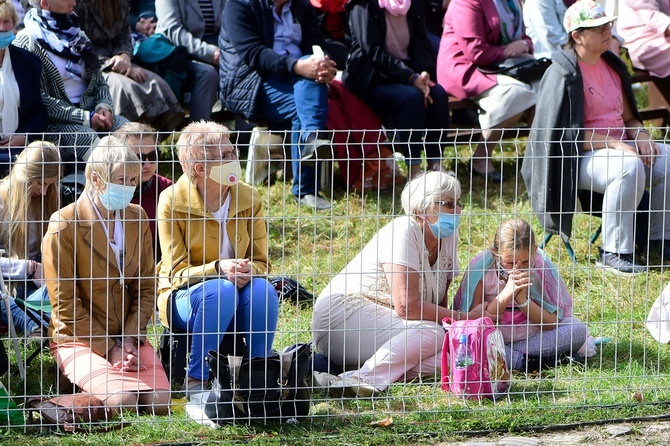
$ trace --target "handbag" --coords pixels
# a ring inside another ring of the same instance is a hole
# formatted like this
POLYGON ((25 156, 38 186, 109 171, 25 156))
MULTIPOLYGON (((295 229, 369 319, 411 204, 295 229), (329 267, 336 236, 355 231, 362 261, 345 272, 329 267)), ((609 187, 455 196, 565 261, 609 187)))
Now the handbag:
POLYGON ((311 404, 311 393, 306 382, 308 367, 312 351, 311 343, 303 343, 289 347, 282 352, 273 352, 270 356, 253 358, 236 356, 210 350, 207 359, 210 370, 214 377, 212 388, 205 405, 204 412, 211 420, 221 425, 237 422, 250 422, 256 420, 267 422, 283 422, 293 419, 298 419, 308 416, 311 404))
POLYGON ((139 65, 153 72, 163 78, 173 91, 177 98, 182 99, 184 87, 188 75, 187 68, 190 61, 190 57, 186 48, 182 46, 175 46, 163 34, 157 33, 140 42, 137 42, 133 50, 133 61, 139 65))
POLYGON ((525 83, 531 83, 541 79, 545 72, 552 63, 550 59, 544 57, 539 59, 523 57, 510 58, 498 64, 485 67, 478 67, 479 71, 486 74, 503 74, 514 78, 525 83))

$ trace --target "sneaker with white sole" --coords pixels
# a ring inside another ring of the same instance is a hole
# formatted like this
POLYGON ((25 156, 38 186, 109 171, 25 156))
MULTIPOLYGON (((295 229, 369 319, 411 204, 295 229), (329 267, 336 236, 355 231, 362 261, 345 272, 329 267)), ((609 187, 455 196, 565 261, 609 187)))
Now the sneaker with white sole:
POLYGON ((364 398, 369 398, 377 396, 381 393, 378 389, 371 384, 357 378, 351 377, 343 377, 330 374, 326 372, 318 372, 314 371, 312 379, 312 385, 314 389, 323 389, 327 391, 329 396, 333 397, 364 398))
POLYGON ((636 263, 633 254, 621 254, 604 251, 600 248, 599 249, 600 256, 596 261, 596 266, 601 267, 607 271, 610 271, 623 276, 629 276, 641 274, 647 271, 646 266, 636 263))

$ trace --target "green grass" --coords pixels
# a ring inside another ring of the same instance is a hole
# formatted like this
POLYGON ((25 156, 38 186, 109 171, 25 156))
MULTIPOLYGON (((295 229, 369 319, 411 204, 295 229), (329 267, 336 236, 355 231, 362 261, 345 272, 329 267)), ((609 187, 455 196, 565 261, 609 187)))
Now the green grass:
MULTIPOLYGON (((535 375, 515 374, 511 394, 497 401, 466 401, 444 393, 433 378, 393 386, 384 397, 373 400, 338 400, 314 395, 312 419, 294 426, 278 425, 230 426, 215 430, 202 427, 190 421, 179 407, 171 417, 128 416, 132 426, 120 431, 62 436, 25 434, 14 431, 0 439, 1 443, 33 445, 71 444, 112 445, 193 442, 199 444, 215 443, 288 444, 416 444, 464 439, 473 431, 517 431, 537 426, 558 425, 666 414, 670 400, 670 360, 665 346, 657 344, 646 330, 643 322, 652 303, 668 281, 668 270, 655 270, 634 278, 622 278, 604 273, 593 266, 598 244, 589 245, 590 234, 599 226, 599 219, 581 213, 576 218, 572 241, 578 261, 574 264, 556 236, 546 249, 558 266, 574 298, 576 315, 588 324, 593 336, 607 336, 613 339, 584 365, 567 365, 535 375), (388 427, 372 427, 369 422, 393 417, 393 424, 388 427), (643 403, 631 398, 635 391, 643 396, 643 403)), ((317 294, 392 216, 400 213, 399 193, 359 195, 336 190, 333 211, 319 213, 297 208, 290 195, 290 184, 280 183, 258 189, 266 204, 273 274, 295 276, 309 290, 317 294)), ((498 225, 503 219, 518 216, 532 221, 538 237, 544 236, 530 209, 523 184, 517 172, 516 147, 510 146, 495 153, 507 179, 501 188, 494 186, 486 188, 481 178, 469 179, 467 164, 470 148, 459 146, 448 149, 446 166, 456 170, 463 184, 462 202, 467 205, 460 227, 459 262, 463 270, 469 259, 489 244, 498 225)), ((283 302, 275 345, 279 348, 309 340, 312 304, 283 302)), ((47 353, 29 368, 28 393, 53 395, 53 361, 47 353)), ((12 373, 11 388, 23 389, 23 383, 12 373)), ((456 280, 450 291, 454 293, 458 285, 456 280)))

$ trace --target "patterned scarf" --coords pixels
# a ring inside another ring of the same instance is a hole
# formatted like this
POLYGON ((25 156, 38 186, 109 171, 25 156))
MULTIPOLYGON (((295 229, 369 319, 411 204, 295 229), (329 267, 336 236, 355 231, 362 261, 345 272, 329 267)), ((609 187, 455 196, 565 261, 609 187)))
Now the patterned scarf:
POLYGON ((55 13, 39 8, 33 8, 26 14, 24 22, 26 31, 38 41, 44 49, 79 64, 82 59, 88 70, 98 70, 101 66, 97 55, 90 41, 82 35, 79 20, 76 14, 63 14, 55 13))
POLYGON ((380 8, 385 9, 392 15, 396 17, 406 15, 411 5, 411 0, 378 0, 380 8))
POLYGON ((506 44, 521 39, 523 35, 522 9, 519 0, 492 0, 497 11, 500 20, 501 34, 501 43, 506 44))

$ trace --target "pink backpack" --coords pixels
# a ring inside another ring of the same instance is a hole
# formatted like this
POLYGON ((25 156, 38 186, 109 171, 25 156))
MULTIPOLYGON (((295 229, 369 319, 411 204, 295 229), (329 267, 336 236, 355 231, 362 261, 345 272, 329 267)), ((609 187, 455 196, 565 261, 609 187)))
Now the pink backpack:
POLYGON ((443 323, 446 333, 442 354, 442 389, 460 396, 478 399, 482 397, 494 399, 508 392, 511 384, 511 376, 506 359, 502 333, 496 327, 488 316, 472 320, 455 321, 450 318, 444 318, 443 323), (463 335, 467 337, 466 347, 474 364, 461 368, 456 367, 456 352, 459 346, 459 338, 463 335))

